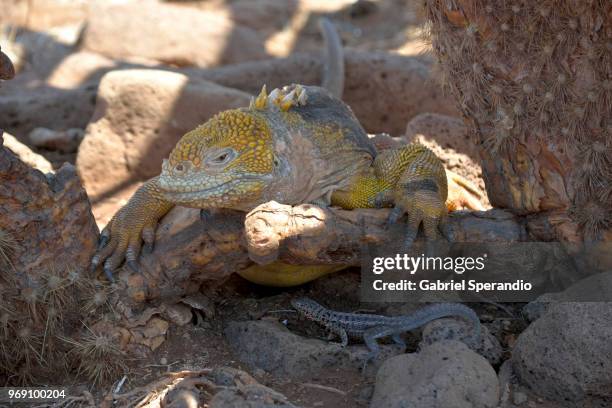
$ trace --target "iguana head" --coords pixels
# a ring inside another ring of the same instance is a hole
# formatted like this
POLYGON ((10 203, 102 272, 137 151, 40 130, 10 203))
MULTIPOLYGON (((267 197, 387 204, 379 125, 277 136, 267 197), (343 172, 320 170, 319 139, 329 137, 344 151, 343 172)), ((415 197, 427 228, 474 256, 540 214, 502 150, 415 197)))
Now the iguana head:
POLYGON ((171 153, 169 159, 163 162, 159 183, 166 199, 178 204, 200 208, 212 208, 216 207, 242 209, 251 201, 256 202, 273 178, 274 158, 271 130, 262 114, 252 109, 235 109, 219 113, 204 124, 189 132, 180 139, 171 153))

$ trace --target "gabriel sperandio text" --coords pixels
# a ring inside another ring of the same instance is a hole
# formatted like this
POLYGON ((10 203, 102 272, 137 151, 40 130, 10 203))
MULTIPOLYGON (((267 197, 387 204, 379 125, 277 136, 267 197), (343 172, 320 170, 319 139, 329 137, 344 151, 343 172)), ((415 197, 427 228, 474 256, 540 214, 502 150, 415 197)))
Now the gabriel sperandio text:
POLYGON ((414 274, 419 270, 425 271, 430 270, 439 270, 452 271, 458 274, 462 274, 467 271, 476 270, 484 270, 487 253, 480 257, 437 257, 421 255, 416 257, 410 256, 406 254, 397 254, 393 257, 377 257, 373 259, 372 273, 377 274, 381 274, 389 270, 400 271, 405 271, 414 274))
POLYGON ((493 291, 528 291, 532 290, 532 284, 521 279, 513 282, 479 282, 475 280, 444 281, 438 280, 433 281, 427 280, 422 280, 417 282, 406 280, 402 280, 398 282, 385 282, 381 280, 375 280, 372 286, 374 290, 379 291, 468 291, 472 292, 493 291))

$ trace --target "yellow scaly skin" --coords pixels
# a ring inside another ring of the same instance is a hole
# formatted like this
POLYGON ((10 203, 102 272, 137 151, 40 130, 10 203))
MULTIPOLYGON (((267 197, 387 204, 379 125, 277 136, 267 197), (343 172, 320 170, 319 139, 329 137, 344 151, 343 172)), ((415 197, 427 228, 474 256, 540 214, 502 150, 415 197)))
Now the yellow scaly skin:
MULTIPOLYGON (((102 233, 100 249, 91 262, 94 268, 103 262, 108 278, 124 259, 134 270, 143 238, 149 249, 153 243, 156 222, 175 205, 203 208, 226 208, 248 211, 270 200, 293 205, 307 202, 341 207, 346 209, 394 207, 389 222, 394 222, 406 212, 408 216, 407 246, 413 241, 421 224, 428 240, 437 238, 439 225, 446 218, 447 179, 442 163, 429 149, 417 144, 376 152, 367 135, 348 106, 322 88, 293 85, 267 94, 265 87, 249 107, 225 111, 183 136, 162 166, 162 174, 146 182, 114 217, 102 233)), ((246 278, 257 283, 275 286, 291 286, 303 283, 339 269, 338 266, 290 266, 278 262, 267 266, 256 265, 240 274, 246 278)))

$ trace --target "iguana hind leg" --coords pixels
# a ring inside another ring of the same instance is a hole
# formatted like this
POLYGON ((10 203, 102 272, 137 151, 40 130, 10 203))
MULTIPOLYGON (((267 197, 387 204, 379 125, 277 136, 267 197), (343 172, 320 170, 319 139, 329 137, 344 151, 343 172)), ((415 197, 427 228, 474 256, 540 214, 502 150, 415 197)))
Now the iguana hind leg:
POLYGON ((416 236, 422 224, 428 241, 432 241, 440 237, 438 228, 444 224, 447 214, 446 200, 448 193, 446 173, 441 161, 431 150, 418 143, 381 151, 376 157, 371 168, 366 173, 355 176, 349 186, 332 194, 332 204, 346 209, 363 208, 376 208, 393 207, 388 223, 396 223, 404 214, 408 214, 408 228, 404 242, 404 247, 410 247, 416 236))
POLYGON ((390 214, 388 223, 396 223, 404 214, 408 214, 408 229, 405 236, 404 247, 410 247, 417 235, 420 226, 422 225, 428 242, 440 238, 438 227, 445 222, 447 214, 446 202, 448 191, 446 173, 441 162, 432 151, 420 144, 412 144, 404 147, 382 151, 376 158, 374 164, 375 174, 382 184, 392 186, 378 194, 376 201, 381 207, 390 204, 394 207, 390 214))

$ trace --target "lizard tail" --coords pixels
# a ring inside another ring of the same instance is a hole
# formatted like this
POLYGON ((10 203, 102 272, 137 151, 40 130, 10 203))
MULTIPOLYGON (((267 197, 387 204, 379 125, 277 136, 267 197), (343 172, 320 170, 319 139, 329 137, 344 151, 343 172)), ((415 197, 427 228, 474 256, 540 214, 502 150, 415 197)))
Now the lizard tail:
POLYGON ((325 57, 324 68, 322 78, 322 87, 328 90, 336 98, 341 99, 343 94, 345 70, 343 47, 338 33, 331 21, 326 18, 319 19, 319 26, 324 39, 325 47, 325 57))
MULTIPOLYGON (((473 330, 471 340, 477 348, 481 342, 481 324, 478 315, 470 308, 460 303, 436 303, 424 307, 418 310, 413 314, 405 317, 401 316, 401 322, 394 328, 400 327, 400 331, 407 331, 415 329, 424 325, 434 320, 445 317, 461 317, 471 323, 473 330)), ((394 330, 391 328, 389 334, 394 330)))

